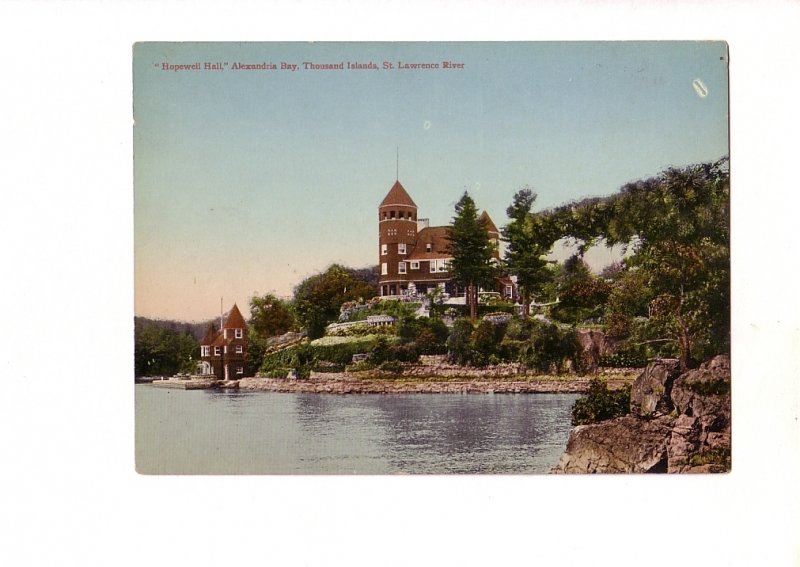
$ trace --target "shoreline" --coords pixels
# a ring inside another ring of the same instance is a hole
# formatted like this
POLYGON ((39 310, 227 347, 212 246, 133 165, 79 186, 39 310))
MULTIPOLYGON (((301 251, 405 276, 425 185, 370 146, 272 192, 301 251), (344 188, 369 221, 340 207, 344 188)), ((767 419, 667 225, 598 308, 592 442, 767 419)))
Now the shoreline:
MULTIPOLYGON (((578 394, 587 392, 590 380, 604 375, 600 374, 581 376, 570 375, 564 376, 526 376, 498 378, 458 377, 433 377, 423 378, 404 375, 363 377, 338 374, 334 377, 317 374, 308 379, 295 380, 270 378, 243 378, 238 381, 239 390, 285 393, 357 394, 449 393, 458 394, 502 394, 551 393, 578 394)), ((627 373, 616 373, 603 377, 610 389, 617 389, 633 383, 639 371, 627 373)))

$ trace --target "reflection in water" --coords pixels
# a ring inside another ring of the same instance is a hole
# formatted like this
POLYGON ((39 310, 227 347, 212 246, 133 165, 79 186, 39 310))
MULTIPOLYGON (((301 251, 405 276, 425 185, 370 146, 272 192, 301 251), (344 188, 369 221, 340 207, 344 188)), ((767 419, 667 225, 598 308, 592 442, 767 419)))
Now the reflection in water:
POLYGON ((559 394, 501 395, 419 394, 338 396, 334 395, 249 392, 169 391, 142 385, 136 387, 136 438, 137 470, 144 473, 191 474, 316 474, 457 473, 545 473, 557 462, 568 438, 570 408, 576 396, 559 394))

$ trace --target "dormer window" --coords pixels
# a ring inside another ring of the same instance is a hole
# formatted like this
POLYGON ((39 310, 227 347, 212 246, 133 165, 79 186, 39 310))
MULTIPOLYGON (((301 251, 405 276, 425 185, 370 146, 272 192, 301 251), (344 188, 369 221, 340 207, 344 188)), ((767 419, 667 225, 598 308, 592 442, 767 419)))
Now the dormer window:
POLYGON ((426 246, 426 252, 431 252, 432 250, 432 245, 431 243, 427 243, 426 246))
POLYGON ((238 339, 242 339, 243 337, 243 329, 239 328, 236 328, 235 331, 235 338, 238 339))

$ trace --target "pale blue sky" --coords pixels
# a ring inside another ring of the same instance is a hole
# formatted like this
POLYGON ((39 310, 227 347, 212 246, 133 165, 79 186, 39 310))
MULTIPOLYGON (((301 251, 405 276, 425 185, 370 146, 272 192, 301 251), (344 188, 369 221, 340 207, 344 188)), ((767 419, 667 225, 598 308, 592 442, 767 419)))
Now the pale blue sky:
POLYGON ((378 262, 376 207, 395 180, 395 154, 399 145, 399 178, 419 206, 419 214, 435 225, 450 223, 454 204, 466 188, 499 226, 506 222, 505 210, 516 190, 527 184, 539 192, 538 209, 585 196, 610 194, 629 181, 653 175, 667 167, 717 159, 728 152, 728 105, 727 46, 718 42, 578 42, 572 43, 415 43, 137 44, 134 51, 136 314, 179 319, 204 319, 217 313, 221 296, 227 306, 236 301, 247 315, 247 299, 254 293, 289 295, 299 281, 335 262, 361 268, 378 262), (160 63, 229 62, 373 62, 463 62, 464 69, 348 71, 161 71, 160 63), (709 93, 702 98, 692 86, 699 78, 709 93))

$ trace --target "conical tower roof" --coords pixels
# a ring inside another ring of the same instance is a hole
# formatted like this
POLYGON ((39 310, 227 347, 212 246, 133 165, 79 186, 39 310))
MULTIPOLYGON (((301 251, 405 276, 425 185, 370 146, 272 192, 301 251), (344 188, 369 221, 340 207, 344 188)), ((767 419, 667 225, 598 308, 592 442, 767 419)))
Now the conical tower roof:
POLYGON ((379 206, 380 207, 391 205, 402 205, 418 208, 398 179, 389 191, 379 206))
POLYGON ((245 328, 246 324, 243 317, 236 304, 233 305, 227 316, 224 323, 223 328, 245 328))

